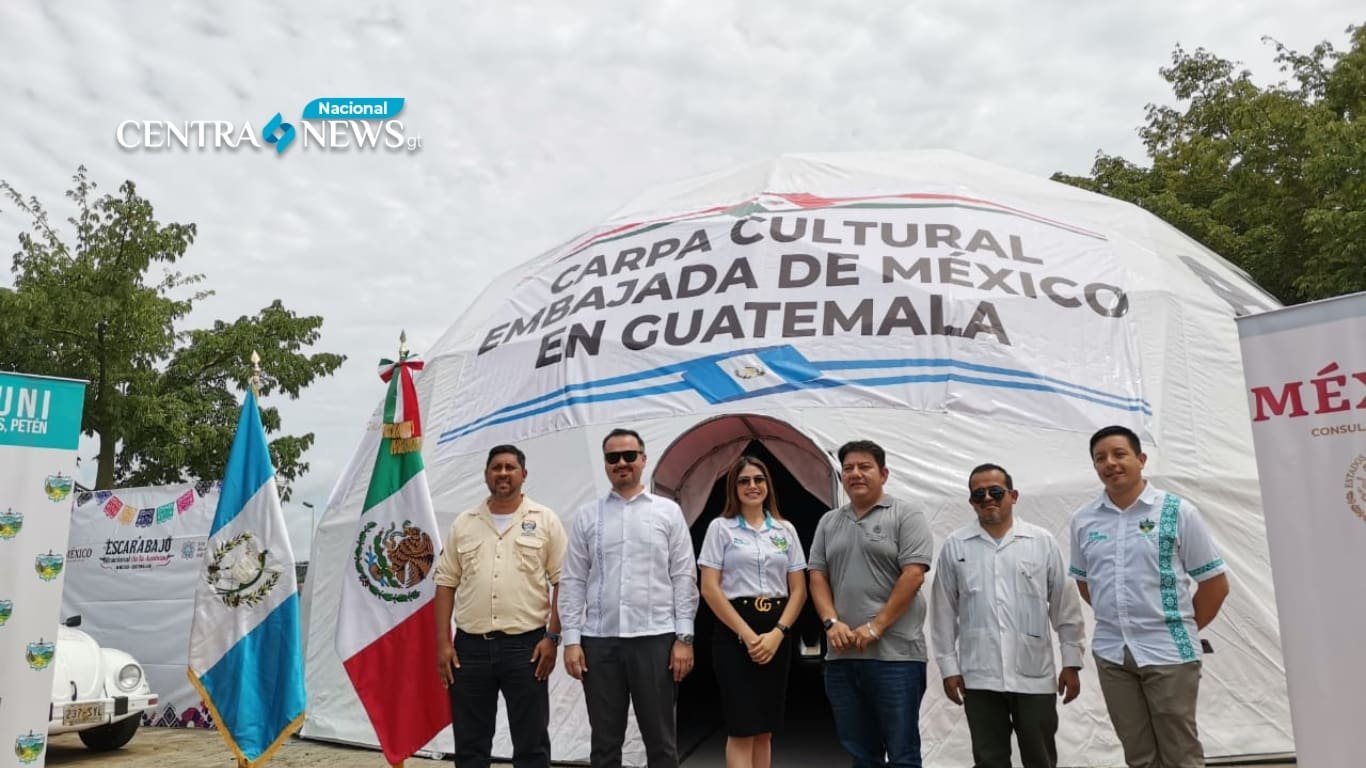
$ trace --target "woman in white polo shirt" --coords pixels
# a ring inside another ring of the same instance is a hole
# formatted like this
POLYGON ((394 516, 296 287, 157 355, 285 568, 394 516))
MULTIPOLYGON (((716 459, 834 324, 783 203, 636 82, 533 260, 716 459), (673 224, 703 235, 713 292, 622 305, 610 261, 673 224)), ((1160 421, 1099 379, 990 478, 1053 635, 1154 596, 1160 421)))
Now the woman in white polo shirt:
POLYGON ((728 768, 768 768, 771 763, 771 736, 784 720, 790 648, 786 638, 806 599, 805 557, 795 528, 781 517, 768 468, 757 457, 741 456, 727 474, 727 498, 722 514, 709 525, 699 557, 702 596, 721 624, 713 633, 713 663, 718 680, 727 729, 726 764, 728 768))

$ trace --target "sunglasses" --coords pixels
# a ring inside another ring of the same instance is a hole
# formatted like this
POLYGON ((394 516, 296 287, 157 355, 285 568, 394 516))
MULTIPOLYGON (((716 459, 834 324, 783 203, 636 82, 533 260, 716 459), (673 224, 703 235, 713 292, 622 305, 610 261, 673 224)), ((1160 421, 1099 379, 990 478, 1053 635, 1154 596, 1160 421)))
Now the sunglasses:
POLYGON ((767 478, 762 475, 758 475, 754 476, 742 476, 737 478, 737 485, 741 486, 760 485, 765 485, 767 482, 767 478))
POLYGON ((638 458, 641 452, 634 450, 628 450, 626 451, 619 451, 605 452, 604 456, 605 462, 609 465, 614 465, 623 460, 627 463, 634 463, 638 458))
POLYGON ((971 491, 969 498, 972 503, 977 504, 983 503, 989 495, 992 500, 999 501, 1007 495, 1008 490, 1002 486, 994 485, 987 488, 979 488, 971 491))

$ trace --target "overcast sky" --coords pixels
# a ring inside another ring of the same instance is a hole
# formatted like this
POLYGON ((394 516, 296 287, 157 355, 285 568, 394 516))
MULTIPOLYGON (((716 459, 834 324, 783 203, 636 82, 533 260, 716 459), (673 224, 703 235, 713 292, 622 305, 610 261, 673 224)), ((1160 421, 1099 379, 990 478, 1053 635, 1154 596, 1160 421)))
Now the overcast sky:
MULTIPOLYGON (((1365 21, 1359 1, 1082 3, 1076 2, 725 2, 267 3, 254 0, 228 4, 6 0, 0 8, 0 177, 67 216, 63 192, 79 163, 108 192, 131 177, 164 221, 195 222, 200 236, 179 268, 204 274, 217 295, 199 304, 193 325, 250 314, 279 297, 293 311, 325 317, 319 349, 349 356, 339 372, 282 406, 287 431, 316 433, 310 474, 296 486, 296 501, 323 503, 382 391, 374 363, 395 352, 399 328, 407 328, 413 350, 426 350, 494 275, 590 227, 642 190, 663 183, 789 152, 948 148, 1040 175, 1086 172, 1097 150, 1143 159, 1136 132, 1148 102, 1171 102, 1159 73, 1177 42, 1242 61, 1262 82, 1279 80, 1264 34, 1303 50, 1324 39, 1343 45, 1347 24, 1365 21), (125 150, 115 142, 116 127, 124 120, 221 120, 261 126, 277 111, 296 119, 307 102, 320 97, 405 97, 404 132, 423 141, 417 152, 300 151, 300 144, 286 152, 125 150)), ((0 253, 11 254, 27 221, 0 201, 0 253)), ((308 510, 295 510, 296 547, 307 547, 308 510)))

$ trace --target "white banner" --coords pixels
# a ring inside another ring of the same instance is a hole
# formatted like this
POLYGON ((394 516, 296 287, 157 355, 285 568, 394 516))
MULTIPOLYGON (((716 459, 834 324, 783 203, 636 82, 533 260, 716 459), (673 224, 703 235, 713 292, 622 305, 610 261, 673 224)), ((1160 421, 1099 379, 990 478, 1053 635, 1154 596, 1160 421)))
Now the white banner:
POLYGON ((219 483, 206 483, 88 492, 79 495, 72 517, 72 529, 67 554, 67 583, 62 598, 62 616, 82 615, 82 628, 104 646, 130 652, 144 667, 150 687, 161 699, 160 709, 143 715, 144 725, 176 727, 213 727, 210 715, 185 675, 196 582, 201 572, 205 544, 218 499, 219 483))
POLYGON ((1152 410, 1141 389, 1138 350, 1127 289, 1130 280, 1106 235, 990 201, 947 194, 911 194, 839 200, 789 193, 659 220, 620 224, 540 258, 483 326, 475 346, 483 375, 452 396, 452 410, 438 414, 439 445, 446 454, 575 426, 610 421, 628 407, 634 419, 771 406, 907 407, 984 415, 1030 425, 1089 431, 1098 423, 1123 423, 1143 432, 1152 410))
POLYGON ((1359 733, 1362 691, 1366 691, 1366 666, 1360 662, 1362 640, 1366 635, 1366 450, 1366 292, 1241 318, 1239 325, 1288 684, 1298 763, 1307 768, 1358 768, 1362 763, 1359 733))
POLYGON ((0 373, 0 682, 0 766, 40 766, 45 763, 59 617, 74 470, 84 402, 85 382, 0 373))

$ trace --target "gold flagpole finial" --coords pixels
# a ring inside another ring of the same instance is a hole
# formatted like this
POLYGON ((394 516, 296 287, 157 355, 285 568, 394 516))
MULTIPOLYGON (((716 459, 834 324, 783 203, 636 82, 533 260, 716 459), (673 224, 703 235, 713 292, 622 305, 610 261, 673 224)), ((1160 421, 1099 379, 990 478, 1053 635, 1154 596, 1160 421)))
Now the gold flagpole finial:
POLYGON ((401 358, 407 354, 408 349, 406 341, 406 330, 401 330, 400 337, 400 348, 399 352, 401 358))
POLYGON ((262 370, 260 364, 261 359, 258 352, 254 350, 251 355, 252 371, 252 375, 249 381, 253 394, 259 398, 260 394, 259 390, 262 379, 262 370))

